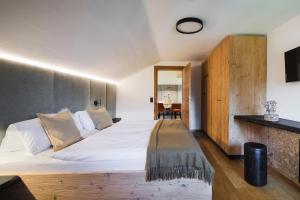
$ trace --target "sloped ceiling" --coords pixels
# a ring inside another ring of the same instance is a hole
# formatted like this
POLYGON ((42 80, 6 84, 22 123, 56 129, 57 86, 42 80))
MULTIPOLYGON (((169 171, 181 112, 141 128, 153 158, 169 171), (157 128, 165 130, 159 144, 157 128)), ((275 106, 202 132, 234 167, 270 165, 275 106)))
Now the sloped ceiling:
POLYGON ((152 35, 143 2, 139 0, 0 0, 0 50, 28 58, 37 60, 48 63, 65 67, 111 79, 118 80, 144 67, 159 61, 157 50, 152 35))
POLYGON ((247 0, 243 1, 233 0, 94 0, 0 0, 0 51, 64 67, 83 72, 97 75, 101 77, 112 79, 117 81, 133 73, 159 61, 184 61, 188 60, 199 61, 203 60, 222 38, 229 34, 242 34, 246 33, 265 34, 294 16, 300 13, 300 5, 299 0, 247 0), (175 23, 179 18, 193 16, 203 19, 204 23, 204 28, 202 32, 192 35, 185 35, 175 32, 175 23))

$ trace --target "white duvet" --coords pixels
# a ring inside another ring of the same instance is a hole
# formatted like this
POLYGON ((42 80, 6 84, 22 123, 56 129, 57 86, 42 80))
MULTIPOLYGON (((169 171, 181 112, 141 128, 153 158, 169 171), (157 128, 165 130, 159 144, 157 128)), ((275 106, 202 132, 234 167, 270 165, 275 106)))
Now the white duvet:
POLYGON ((53 154, 52 157, 57 159, 69 161, 78 161, 91 162, 106 161, 129 160, 135 160, 139 159, 146 160, 146 155, 149 138, 152 130, 156 123, 156 121, 142 121, 136 122, 120 122, 89 137, 68 147, 53 154))

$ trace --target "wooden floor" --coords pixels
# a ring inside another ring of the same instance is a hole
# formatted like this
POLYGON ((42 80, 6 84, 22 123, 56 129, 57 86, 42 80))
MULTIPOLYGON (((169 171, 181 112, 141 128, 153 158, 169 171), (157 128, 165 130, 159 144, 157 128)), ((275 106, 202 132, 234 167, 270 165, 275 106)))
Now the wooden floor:
POLYGON ((244 181, 243 176, 243 160, 229 160, 223 153, 207 136, 203 134, 197 133, 195 135, 202 148, 208 159, 214 167, 216 172, 214 181, 213 186, 213 200, 300 200, 300 187, 287 179, 273 169, 268 169, 268 184, 263 187, 255 187, 250 185, 244 181))

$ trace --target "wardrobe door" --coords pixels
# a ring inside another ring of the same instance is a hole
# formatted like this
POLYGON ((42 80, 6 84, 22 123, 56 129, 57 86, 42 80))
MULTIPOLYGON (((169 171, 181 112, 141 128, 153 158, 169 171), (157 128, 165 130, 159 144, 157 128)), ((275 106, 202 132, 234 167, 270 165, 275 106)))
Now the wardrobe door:
POLYGON ((207 133, 212 139, 212 88, 212 80, 213 76, 212 69, 212 60, 213 60, 210 56, 207 61, 207 133))
POLYGON ((229 38, 226 38, 221 44, 219 50, 219 54, 220 56, 218 61, 219 85, 220 88, 218 94, 218 111, 219 119, 218 126, 219 126, 218 143, 223 149, 225 151, 227 150, 228 142, 228 119, 229 113, 228 109, 229 105, 229 49, 230 41, 229 43, 229 38))
POLYGON ((211 108, 212 114, 212 139, 224 149, 225 151, 228 143, 228 104, 229 82, 228 84, 229 79, 229 75, 228 52, 228 43, 225 39, 214 51, 211 58, 212 58, 211 66, 212 80, 211 108))
POLYGON ((215 77, 216 75, 215 82, 216 89, 215 96, 215 116, 216 121, 215 122, 215 135, 216 141, 220 146, 222 143, 221 139, 222 137, 223 132, 224 134, 223 119, 223 114, 224 116, 223 109, 224 99, 223 95, 224 79, 223 69, 222 62, 222 50, 221 46, 219 46, 216 51, 215 62, 215 77))
POLYGON ((207 69, 208 67, 208 63, 207 61, 202 65, 201 82, 201 128, 204 132, 208 134, 208 118, 207 120, 208 114, 208 77, 208 73, 207 69))
POLYGON ((218 143, 218 137, 220 130, 220 116, 219 105, 217 104, 221 103, 219 98, 220 88, 221 87, 219 79, 220 79, 219 66, 219 56, 220 58, 219 52, 219 48, 217 48, 212 55, 211 66, 211 78, 212 76, 211 85, 212 89, 211 96, 211 111, 212 135, 212 139, 216 142, 218 143))
POLYGON ((248 139, 249 135, 248 130, 237 121, 233 119, 235 115, 261 115, 264 111, 263 103, 266 101, 266 90, 267 58, 267 38, 264 36, 239 35, 230 37, 231 50, 230 55, 230 92, 229 123, 229 137, 230 139, 229 154, 238 155, 243 153, 243 142, 248 139))

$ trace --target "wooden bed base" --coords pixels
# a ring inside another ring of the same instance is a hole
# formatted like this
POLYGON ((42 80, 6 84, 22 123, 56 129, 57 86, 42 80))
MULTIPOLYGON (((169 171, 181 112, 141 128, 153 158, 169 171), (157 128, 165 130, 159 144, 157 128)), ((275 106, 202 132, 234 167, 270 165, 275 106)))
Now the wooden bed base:
POLYGON ((61 200, 73 200, 78 199, 82 200, 97 199, 105 200, 120 199, 170 199, 177 199, 184 200, 188 199, 195 200, 212 200, 212 187, 202 181, 194 179, 179 179, 167 181, 161 181, 145 182, 145 172, 131 172, 129 173, 107 173, 67 174, 32 175, 21 175, 20 177, 35 198, 39 200, 61 200))

